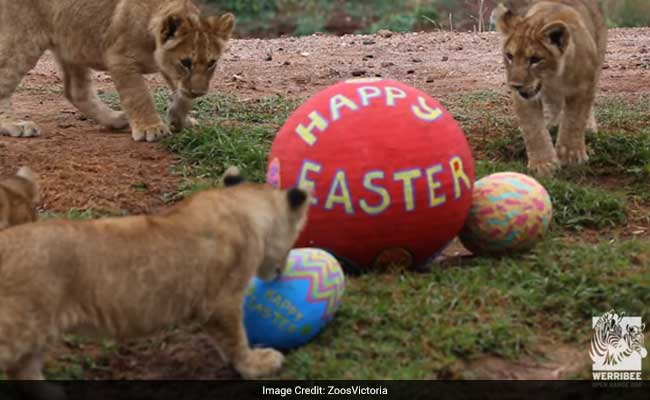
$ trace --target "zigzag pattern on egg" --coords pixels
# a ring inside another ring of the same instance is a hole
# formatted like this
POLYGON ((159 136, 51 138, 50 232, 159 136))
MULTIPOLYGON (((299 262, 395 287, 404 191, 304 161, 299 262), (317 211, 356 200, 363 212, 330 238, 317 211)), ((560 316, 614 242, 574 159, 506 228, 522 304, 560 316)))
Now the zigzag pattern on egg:
POLYGON ((326 320, 332 318, 337 308, 345 288, 345 279, 336 259, 323 252, 317 251, 311 252, 291 253, 288 267, 280 279, 284 281, 295 280, 308 280, 309 284, 309 288, 307 298, 307 302, 312 303, 323 302, 327 303, 326 309, 322 319, 326 320))

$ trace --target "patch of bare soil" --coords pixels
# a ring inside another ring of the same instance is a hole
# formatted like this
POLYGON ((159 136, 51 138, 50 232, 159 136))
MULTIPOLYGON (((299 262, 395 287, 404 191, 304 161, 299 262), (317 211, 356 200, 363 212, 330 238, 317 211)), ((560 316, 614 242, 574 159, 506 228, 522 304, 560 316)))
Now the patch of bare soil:
POLYGON ((515 362, 492 356, 479 359, 465 363, 465 371, 471 371, 471 376, 466 377, 473 379, 498 380, 549 380, 568 379, 585 371, 591 363, 586 347, 582 348, 576 346, 560 345, 541 347, 537 356, 527 356, 515 362))
POLYGON ((61 343, 53 348, 46 363, 46 368, 51 368, 55 364, 61 364, 61 360, 69 360, 64 362, 83 363, 89 359, 93 360, 92 365, 84 365, 84 379, 104 379, 109 380, 136 379, 159 380, 199 380, 222 379, 236 379, 240 376, 225 363, 211 338, 197 329, 186 328, 181 330, 160 334, 147 339, 121 343, 114 350, 106 351, 101 345, 93 343, 61 343))

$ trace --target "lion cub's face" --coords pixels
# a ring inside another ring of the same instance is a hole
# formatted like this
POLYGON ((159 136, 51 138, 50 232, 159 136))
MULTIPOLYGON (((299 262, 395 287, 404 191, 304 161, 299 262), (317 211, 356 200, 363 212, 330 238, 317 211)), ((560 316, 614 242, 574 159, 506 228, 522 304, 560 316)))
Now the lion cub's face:
POLYGON ((234 27, 234 16, 228 13, 221 16, 200 17, 196 16, 169 16, 162 20, 162 24, 159 28, 159 34, 155 56, 159 68, 164 77, 180 91, 186 98, 195 98, 206 94, 217 64, 234 27))
POLYGON ((276 198, 277 212, 273 226, 273 233, 266 240, 264 259, 258 270, 257 275, 262 280, 272 280, 281 275, 286 266, 289 254, 305 224, 309 207, 309 194, 302 189, 296 188, 285 191, 273 189, 276 198))
POLYGON ((546 23, 533 17, 522 17, 514 15, 511 11, 504 10, 498 21, 498 28, 505 37, 503 49, 503 53, 508 85, 525 100, 535 100, 542 90, 546 80, 563 74, 564 68, 564 55, 569 44, 570 37, 568 27, 561 21, 546 23))
MULTIPOLYGON (((306 222, 310 203, 310 194, 301 188, 294 188, 287 190, 280 190, 267 185, 255 185, 256 196, 264 199, 266 204, 270 204, 271 208, 260 208, 257 218, 265 224, 269 224, 271 228, 267 237, 264 238, 264 252, 262 261, 256 273, 257 277, 266 281, 272 280, 281 275, 286 266, 289 254, 306 222)), ((231 167, 226 172, 223 179, 225 187, 231 187, 243 184, 245 180, 236 167, 231 167)))

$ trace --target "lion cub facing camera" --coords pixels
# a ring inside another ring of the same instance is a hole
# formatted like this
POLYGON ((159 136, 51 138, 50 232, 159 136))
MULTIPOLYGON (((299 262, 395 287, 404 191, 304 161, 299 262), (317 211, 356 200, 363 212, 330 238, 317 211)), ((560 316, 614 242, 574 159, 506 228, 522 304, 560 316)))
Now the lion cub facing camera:
POLYGON ((605 56, 607 40, 607 29, 605 19, 597 0, 521 0, 508 2, 513 9, 500 8, 497 26, 504 36, 503 52, 508 84, 512 90, 515 108, 523 133, 527 151, 529 170, 538 175, 549 176, 562 164, 578 164, 588 161, 584 130, 598 130, 593 110, 597 86, 605 56), (559 133, 555 147, 546 126, 547 122, 552 125, 559 125, 559 133))
POLYGON ((0 230, 16 225, 35 221, 37 218, 35 203, 38 199, 37 189, 34 176, 31 170, 27 167, 23 167, 18 170, 17 174, 13 177, 0 181, 0 230))
POLYGON ((243 305, 246 290, 254 274, 266 280, 275 278, 284 268, 288 255, 306 220, 309 203, 308 194, 301 189, 279 190, 266 185, 242 183, 239 175, 232 171, 224 178, 227 188, 199 192, 161 215, 112 218, 89 221, 47 221, 19 226, 0 232, 0 368, 5 369, 10 379, 42 379, 42 359, 49 343, 64 333, 77 331, 105 333, 117 338, 134 338, 191 319, 206 321, 205 328, 219 347, 223 355, 244 378, 255 378, 277 372, 283 361, 283 354, 271 349, 251 349, 243 325, 243 305))
POLYGON ((187 115, 192 106, 193 99, 206 94, 217 64, 234 27, 234 16, 228 13, 221 16, 205 16, 191 0, 0 0, 0 135, 27 137, 40 135, 40 128, 33 122, 19 119, 11 110, 10 98, 23 77, 33 68, 47 49, 53 53, 62 71, 65 97, 84 115, 111 129, 122 129, 130 126, 133 139, 137 141, 154 141, 170 134, 171 130, 159 116, 142 75, 160 72, 173 93, 169 113, 171 129, 177 131, 197 122, 187 115), (98 98, 92 85, 91 70, 108 71, 115 84, 125 113, 112 110, 98 98))

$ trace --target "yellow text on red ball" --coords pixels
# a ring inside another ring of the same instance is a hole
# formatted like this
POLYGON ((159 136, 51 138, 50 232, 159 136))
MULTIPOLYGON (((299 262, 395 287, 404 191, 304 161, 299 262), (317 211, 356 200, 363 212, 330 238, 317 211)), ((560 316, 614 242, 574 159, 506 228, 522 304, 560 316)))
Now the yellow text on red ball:
POLYGON ((391 86, 381 87, 369 85, 359 87, 356 91, 356 95, 349 97, 342 94, 338 94, 331 97, 329 103, 329 113, 327 117, 316 111, 312 111, 308 116, 309 121, 298 125, 294 131, 308 146, 314 146, 318 140, 317 132, 324 132, 331 124, 340 120, 344 109, 354 112, 369 106, 374 102, 381 102, 387 107, 396 107, 401 102, 409 101, 409 109, 413 116, 420 120, 427 122, 433 122, 437 120, 444 114, 440 107, 433 107, 428 104, 425 97, 419 96, 414 100, 408 98, 407 94, 403 89, 391 86))
POLYGON ((445 205, 449 200, 456 201, 462 198, 464 191, 471 191, 472 187, 471 181, 465 170, 462 158, 458 156, 453 156, 445 163, 440 163, 424 168, 413 168, 396 171, 389 175, 380 170, 371 170, 364 173, 362 179, 362 183, 366 193, 351 193, 348 176, 345 169, 338 169, 329 185, 326 197, 319 200, 315 194, 321 190, 316 187, 316 177, 323 172, 323 166, 316 161, 304 160, 298 177, 298 186, 313 192, 312 205, 320 205, 327 210, 333 210, 337 207, 342 207, 347 214, 356 214, 359 209, 364 213, 370 215, 379 215, 389 209, 395 200, 385 186, 387 180, 401 183, 402 191, 397 195, 402 197, 405 211, 409 212, 424 206, 416 204, 416 196, 415 189, 418 182, 425 181, 428 194, 426 207, 433 208, 445 205), (451 181, 453 185, 453 192, 451 197, 443 192, 443 182, 440 178, 446 174, 451 174, 451 181), (372 196, 374 200, 367 199, 372 196))

